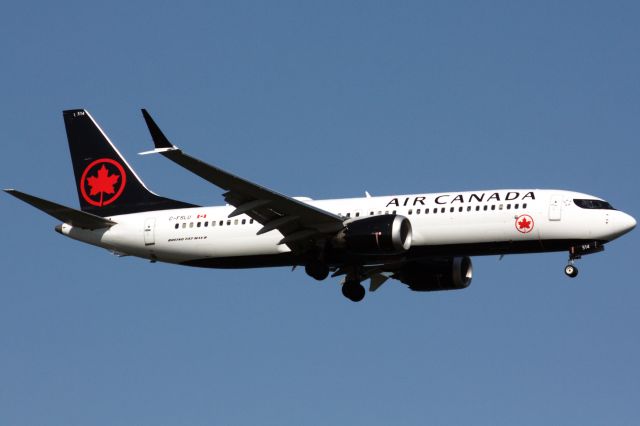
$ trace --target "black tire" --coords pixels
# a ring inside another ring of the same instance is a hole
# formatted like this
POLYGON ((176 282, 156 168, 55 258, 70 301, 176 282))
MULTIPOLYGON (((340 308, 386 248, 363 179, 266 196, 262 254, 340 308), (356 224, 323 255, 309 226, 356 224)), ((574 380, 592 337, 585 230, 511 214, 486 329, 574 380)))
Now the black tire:
POLYGON ((343 295, 350 300, 354 302, 358 302, 363 300, 366 292, 363 286, 359 282, 355 281, 348 281, 343 284, 342 291, 343 295))
POLYGON ((567 265, 565 268, 565 274, 570 277, 573 278, 575 278, 578 274, 578 268, 573 265, 567 265))
POLYGON ((319 262, 311 262, 305 265, 305 271, 308 275, 317 280, 321 281, 327 278, 329 274, 329 267, 325 263, 317 261, 319 262))

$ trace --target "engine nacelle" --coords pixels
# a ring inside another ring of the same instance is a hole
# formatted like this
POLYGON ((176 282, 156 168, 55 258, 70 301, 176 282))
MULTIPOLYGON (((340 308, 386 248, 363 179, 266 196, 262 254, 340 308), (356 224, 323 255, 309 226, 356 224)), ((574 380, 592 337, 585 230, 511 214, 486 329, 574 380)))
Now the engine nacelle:
POLYGON ((410 264, 395 274, 395 278, 408 285, 411 290, 418 291, 433 291, 463 289, 469 286, 472 280, 473 270, 471 259, 468 257, 454 257, 454 258, 426 263, 414 264, 410 264))
POLYGON ((392 254, 405 252, 411 247, 412 237, 412 229, 410 221, 405 216, 393 215, 385 215, 373 216, 354 220, 346 224, 346 228, 339 233, 334 239, 334 244, 336 247, 343 248, 352 253, 361 254, 392 254))

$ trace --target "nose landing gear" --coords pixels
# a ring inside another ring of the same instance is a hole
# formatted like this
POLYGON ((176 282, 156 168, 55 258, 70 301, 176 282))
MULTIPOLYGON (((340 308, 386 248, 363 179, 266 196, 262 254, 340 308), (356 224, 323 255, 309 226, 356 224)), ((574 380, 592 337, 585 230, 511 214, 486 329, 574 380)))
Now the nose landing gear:
POLYGON ((578 274, 578 268, 573 265, 573 263, 569 263, 565 268, 565 273, 568 277, 575 278, 578 274))
POLYGON ((575 278, 578 274, 578 268, 574 264, 576 260, 580 259, 584 255, 600 252, 604 250, 604 245, 601 243, 603 242, 595 241, 590 242, 578 245, 572 246, 569 249, 569 262, 564 271, 568 277, 575 278))
POLYGON ((581 258, 581 254, 577 246, 572 246, 569 250, 569 262, 565 267, 564 271, 567 276, 571 278, 575 278, 578 274, 579 270, 574 264, 576 260, 581 258))

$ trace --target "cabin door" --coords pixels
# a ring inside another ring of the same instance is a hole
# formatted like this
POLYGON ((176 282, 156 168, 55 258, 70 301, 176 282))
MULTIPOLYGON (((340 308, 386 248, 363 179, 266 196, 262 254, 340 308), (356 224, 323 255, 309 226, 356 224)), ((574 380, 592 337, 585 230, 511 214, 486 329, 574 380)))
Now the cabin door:
POLYGON ((148 218, 145 220, 144 229, 144 238, 145 246, 155 245, 155 218, 148 218))
POLYGON ((561 220, 562 206, 562 195, 552 195, 550 200, 549 211, 549 221, 557 221, 561 220))

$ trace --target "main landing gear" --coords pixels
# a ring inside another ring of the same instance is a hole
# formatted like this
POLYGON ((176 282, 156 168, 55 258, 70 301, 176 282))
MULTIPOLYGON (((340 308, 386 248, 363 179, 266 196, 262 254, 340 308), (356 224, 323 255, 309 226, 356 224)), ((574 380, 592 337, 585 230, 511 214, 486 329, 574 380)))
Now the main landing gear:
POLYGON ((319 260, 313 260, 305 265, 305 271, 308 275, 317 280, 321 281, 327 278, 329 274, 329 268, 326 263, 319 260))
POLYGON ((354 302, 359 302, 364 298, 365 294, 365 290, 359 280, 351 279, 347 279, 342 286, 342 293, 345 297, 354 302))
MULTIPOLYGON (((342 285, 342 294, 351 301, 356 302, 363 300, 366 292, 361 283, 361 278, 357 271, 353 270, 347 273, 346 279, 342 285)), ((321 281, 327 278, 330 272, 330 269, 328 265, 320 259, 310 259, 305 265, 305 272, 314 279, 321 281)))

